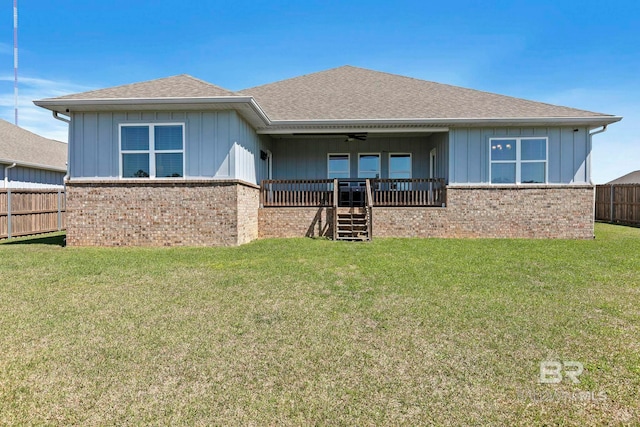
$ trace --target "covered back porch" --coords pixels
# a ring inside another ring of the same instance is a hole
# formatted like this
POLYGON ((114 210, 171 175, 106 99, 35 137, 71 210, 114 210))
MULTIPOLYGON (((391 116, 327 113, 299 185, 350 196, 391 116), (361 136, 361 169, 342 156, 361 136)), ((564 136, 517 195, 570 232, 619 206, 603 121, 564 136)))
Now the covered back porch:
MULTIPOLYGON (((402 207, 415 208, 444 207, 446 203, 446 179, 448 167, 448 129, 367 129, 368 131, 333 129, 308 130, 304 133, 269 134, 269 151, 261 154, 268 167, 260 183, 260 207, 265 218, 280 218, 270 223, 270 228, 289 227, 301 230, 310 217, 314 225, 308 229, 318 231, 320 222, 326 228, 319 234, 339 240, 370 240, 373 234, 372 226, 376 208, 402 207)), ((288 235, 286 230, 281 230, 283 235, 288 235)))
POLYGON ((335 178, 333 179, 301 180, 263 180, 260 187, 260 211, 263 218, 277 218, 269 227, 278 228, 283 227, 289 230, 280 230, 286 236, 293 230, 304 231, 304 235, 311 237, 315 235, 329 237, 335 240, 371 241, 374 234, 373 226, 376 209, 399 207, 421 209, 444 207, 446 203, 446 193, 445 180, 441 178, 388 179, 374 178, 335 178))

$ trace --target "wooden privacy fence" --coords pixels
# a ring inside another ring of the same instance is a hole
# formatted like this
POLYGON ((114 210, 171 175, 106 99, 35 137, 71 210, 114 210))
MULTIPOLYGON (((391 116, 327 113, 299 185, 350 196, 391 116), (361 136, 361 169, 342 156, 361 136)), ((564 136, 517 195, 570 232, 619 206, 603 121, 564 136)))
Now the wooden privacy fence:
POLYGON ((62 189, 44 190, 22 189, 0 189, 0 238, 8 238, 57 231, 65 229, 65 213, 66 209, 65 194, 62 189))
POLYGON ((596 220, 623 224, 640 226, 640 184, 607 184, 596 186, 595 217, 596 220))

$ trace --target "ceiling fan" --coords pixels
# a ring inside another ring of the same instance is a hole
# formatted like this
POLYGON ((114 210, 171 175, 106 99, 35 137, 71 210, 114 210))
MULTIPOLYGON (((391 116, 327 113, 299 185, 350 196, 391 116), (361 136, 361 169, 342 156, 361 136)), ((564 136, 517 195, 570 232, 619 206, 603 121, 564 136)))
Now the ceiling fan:
POLYGON ((368 134, 369 133, 363 132, 359 133, 303 133, 305 134, 300 133, 298 134, 294 133, 293 135, 306 136, 346 136, 346 142, 357 140, 362 141, 366 141, 368 134))

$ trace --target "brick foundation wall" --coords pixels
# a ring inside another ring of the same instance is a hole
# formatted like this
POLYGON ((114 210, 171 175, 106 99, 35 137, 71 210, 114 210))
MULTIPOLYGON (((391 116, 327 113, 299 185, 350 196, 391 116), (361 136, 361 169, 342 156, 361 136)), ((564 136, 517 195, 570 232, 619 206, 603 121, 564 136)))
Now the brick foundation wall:
MULTIPOLYGON (((421 207, 373 207, 373 237, 460 237, 483 238, 550 238, 591 239, 594 234, 593 224, 594 186, 529 186, 509 187, 483 186, 447 187, 447 208, 421 207)), ((275 237, 332 236, 333 208, 285 208, 270 207, 259 209, 259 238, 275 237)))
POLYGON ((333 234, 333 208, 307 207, 270 207, 259 209, 259 238, 311 237, 317 237, 322 236, 332 238, 333 234))
POLYGON ((475 187, 447 187, 447 208, 373 208, 373 237, 478 237, 501 238, 552 238, 589 239, 594 237, 594 186, 532 186, 510 187, 479 186, 475 187))
POLYGON ((257 216, 259 191, 257 187, 237 181, 212 181, 176 180, 139 182, 141 181, 72 181, 67 184, 67 245, 72 246, 226 246, 242 244, 258 237, 257 216))

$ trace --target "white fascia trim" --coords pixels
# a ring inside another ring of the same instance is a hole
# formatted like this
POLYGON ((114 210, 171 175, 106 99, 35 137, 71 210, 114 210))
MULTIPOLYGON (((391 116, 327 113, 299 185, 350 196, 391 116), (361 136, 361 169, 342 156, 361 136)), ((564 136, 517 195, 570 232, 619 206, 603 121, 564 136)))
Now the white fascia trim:
POLYGON ((4 159, 0 158, 0 164, 11 164, 15 163, 16 166, 23 167, 45 170, 57 172, 66 172, 67 170, 66 168, 62 168, 34 163, 24 162, 12 160, 4 159))
POLYGON ((529 124, 544 123, 556 123, 560 124, 567 123, 575 124, 582 123, 586 124, 601 123, 611 123, 619 121, 623 118, 619 116, 595 116, 591 117, 526 117, 504 118, 410 118, 384 119, 359 119, 305 120, 271 120, 271 126, 335 126, 358 125, 394 125, 461 124, 465 125, 470 124, 489 124, 512 123, 516 124, 525 123, 529 124))
POLYGON ((221 96, 219 97, 187 97, 169 98, 124 98, 102 99, 45 99, 33 101, 34 105, 54 111, 58 111, 62 113, 66 113, 68 109, 76 107, 107 106, 134 108, 138 106, 169 105, 196 105, 219 104, 248 104, 266 125, 270 125, 271 122, 267 115, 253 97, 243 96, 221 96))

